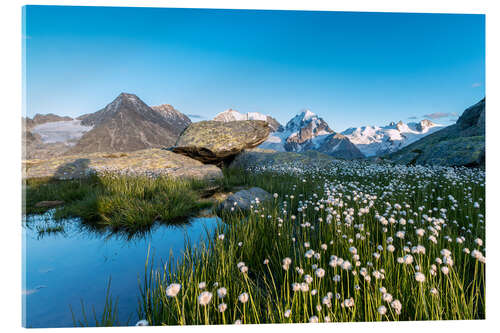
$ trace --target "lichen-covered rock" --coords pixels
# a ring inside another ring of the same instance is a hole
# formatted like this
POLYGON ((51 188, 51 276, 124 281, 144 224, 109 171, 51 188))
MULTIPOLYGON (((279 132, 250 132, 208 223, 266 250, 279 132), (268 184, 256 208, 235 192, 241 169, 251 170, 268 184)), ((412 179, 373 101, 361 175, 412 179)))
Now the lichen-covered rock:
POLYGON ((198 161, 185 156, 161 149, 147 149, 126 153, 93 153, 64 156, 43 160, 28 160, 23 162, 23 178, 31 178, 52 177, 56 179, 70 179, 81 178, 94 173, 100 174, 105 173, 109 173, 123 175, 144 175, 154 177, 163 175, 175 178, 208 179, 206 180, 221 178, 223 173, 219 168, 213 165, 206 165, 198 161))
POLYGON ((243 149, 256 147, 267 139, 270 129, 266 121, 254 120, 247 120, 245 121, 232 121, 228 122, 210 121, 203 121, 191 124, 181 135, 172 149, 173 152, 185 155, 198 160, 204 163, 218 164, 228 159, 241 152, 243 149))
POLYGON ((227 211, 236 210, 248 210, 252 204, 254 204, 257 199, 260 203, 271 199, 272 195, 264 190, 258 187, 253 187, 247 190, 241 190, 227 197, 228 198, 219 205, 219 210, 227 211))

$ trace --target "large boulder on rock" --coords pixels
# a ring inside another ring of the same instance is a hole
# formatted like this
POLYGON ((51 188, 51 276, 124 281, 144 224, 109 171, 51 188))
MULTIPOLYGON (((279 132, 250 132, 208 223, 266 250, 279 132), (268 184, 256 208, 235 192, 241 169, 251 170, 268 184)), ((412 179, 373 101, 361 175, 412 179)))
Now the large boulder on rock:
POLYGON ((219 205, 218 209, 222 211, 231 211, 232 208, 241 210, 248 210, 252 204, 254 204, 257 198, 259 202, 263 202, 271 199, 272 195, 264 190, 258 187, 253 187, 246 190, 241 190, 227 197, 228 198, 219 205))
POLYGON ((200 179, 209 180, 222 178, 222 171, 214 165, 206 165, 198 161, 185 156, 161 149, 147 149, 125 153, 93 153, 61 156, 44 160, 28 160, 23 162, 23 178, 35 178, 50 177, 56 179, 72 179, 81 178, 93 174, 108 174, 129 175, 133 176, 142 175, 153 177, 162 176, 168 176, 173 178, 192 179, 200 179))
POLYGON ((243 149, 256 147, 267 139, 270 129, 266 121, 256 120, 247 120, 243 121, 231 121, 227 122, 211 121, 203 121, 191 124, 181 135, 172 149, 173 152, 185 155, 198 160, 204 163, 216 164, 220 164, 230 159, 242 151, 243 149))

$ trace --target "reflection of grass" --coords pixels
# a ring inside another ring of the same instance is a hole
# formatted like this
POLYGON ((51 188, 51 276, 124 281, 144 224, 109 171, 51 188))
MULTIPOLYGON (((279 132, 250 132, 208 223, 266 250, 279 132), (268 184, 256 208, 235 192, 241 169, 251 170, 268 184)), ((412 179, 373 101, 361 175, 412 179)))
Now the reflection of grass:
POLYGON ((118 304, 118 296, 114 301, 110 294, 111 278, 110 279, 107 288, 105 301, 104 308, 102 314, 98 317, 94 306, 92 306, 92 310, 93 318, 92 324, 90 323, 85 310, 85 306, 83 300, 81 300, 82 319, 76 319, 71 305, 69 305, 72 316, 73 324, 74 326, 87 327, 91 326, 100 327, 104 327, 119 326, 123 325, 127 326, 130 320, 130 316, 126 323, 121 324, 118 320, 118 312, 117 308, 118 304))
POLYGON ((26 180, 26 214, 45 213, 49 208, 38 208, 34 205, 40 201, 62 200, 65 204, 55 209, 54 216, 56 220, 73 217, 79 217, 86 223, 98 228, 108 228, 115 231, 124 231, 130 233, 146 230, 156 222, 173 223, 191 215, 199 209, 211 206, 211 201, 201 199, 200 192, 207 184, 201 181, 189 180, 175 180, 163 177, 153 179, 141 176, 94 176, 86 179, 61 181, 51 180, 26 180))
POLYGON ((56 226, 51 225, 49 226, 37 226, 37 230, 38 236, 39 238, 43 238, 44 236, 56 234, 65 232, 64 231, 64 226, 60 225, 54 225, 56 226))

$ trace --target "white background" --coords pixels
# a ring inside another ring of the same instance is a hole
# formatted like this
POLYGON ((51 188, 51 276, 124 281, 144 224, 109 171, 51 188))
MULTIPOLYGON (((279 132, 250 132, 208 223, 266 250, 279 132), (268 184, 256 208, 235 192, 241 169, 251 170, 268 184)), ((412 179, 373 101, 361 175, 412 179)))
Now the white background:
MULTIPOLYGON (((500 320, 499 301, 499 242, 495 239, 500 236, 500 195, 498 190, 500 169, 498 154, 500 149, 499 66, 500 14, 498 0, 415 0, 411 1, 393 0, 357 0, 343 1, 295 0, 281 1, 277 0, 229 1, 216 0, 196 1, 138 1, 118 0, 96 1, 42 1, 2 0, 0 14, 0 126, 1 130, 0 153, 0 199, 2 214, 0 221, 0 286, 0 332, 11 332, 21 330, 21 136, 22 95, 21 56, 21 7, 26 4, 63 5, 85 5, 153 7, 229 8, 244 9, 282 9, 348 11, 462 13, 486 13, 486 81, 487 109, 486 121, 487 133, 487 152, 486 156, 487 184, 486 242, 487 246, 487 292, 486 321, 403 322, 397 323, 348 323, 322 324, 214 326, 206 327, 183 327, 113 328, 104 331, 109 332, 138 330, 181 332, 193 331, 214 332, 250 332, 256 330, 289 330, 300 333, 305 330, 326 331, 339 330, 380 332, 395 331, 415 332, 428 331, 479 331, 484 332, 499 331, 500 320)), ((65 332, 71 329, 42 329, 43 332, 65 332)), ((98 329, 86 329, 85 332, 103 332, 98 329)))

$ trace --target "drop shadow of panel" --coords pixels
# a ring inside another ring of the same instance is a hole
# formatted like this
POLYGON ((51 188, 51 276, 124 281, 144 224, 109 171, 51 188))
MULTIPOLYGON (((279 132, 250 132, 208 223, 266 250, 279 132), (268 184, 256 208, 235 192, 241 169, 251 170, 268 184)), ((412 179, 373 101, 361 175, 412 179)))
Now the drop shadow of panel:
POLYGON ((72 162, 70 162, 60 165, 53 174, 52 178, 58 180, 75 179, 79 179, 87 177, 91 175, 90 167, 90 159, 84 158, 79 158, 72 162))

